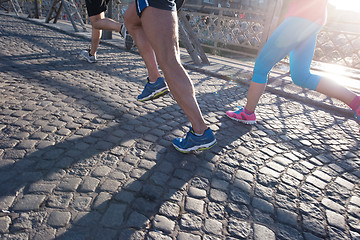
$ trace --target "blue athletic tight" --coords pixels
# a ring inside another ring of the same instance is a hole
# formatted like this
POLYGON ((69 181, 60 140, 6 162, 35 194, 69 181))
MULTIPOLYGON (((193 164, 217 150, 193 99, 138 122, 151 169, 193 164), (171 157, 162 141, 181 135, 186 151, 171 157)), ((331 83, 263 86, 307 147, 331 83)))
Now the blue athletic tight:
POLYGON ((288 17, 274 32, 270 37, 264 46, 256 61, 252 81, 258 83, 266 84, 267 82, 268 74, 274 66, 277 63, 289 54, 290 70, 292 79, 295 84, 310 89, 315 90, 321 78, 322 77, 310 73, 310 66, 313 56, 315 48, 317 35, 322 26, 304 18, 296 17, 288 17))

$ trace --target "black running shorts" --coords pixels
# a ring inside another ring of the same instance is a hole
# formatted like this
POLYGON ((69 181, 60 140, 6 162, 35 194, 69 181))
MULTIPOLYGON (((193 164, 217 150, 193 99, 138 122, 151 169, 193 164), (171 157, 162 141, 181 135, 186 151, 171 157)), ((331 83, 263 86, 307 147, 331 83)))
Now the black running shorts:
POLYGON ((144 9, 149 6, 159 9, 173 11, 179 11, 182 6, 184 2, 184 0, 137 0, 135 1, 136 5, 136 8, 138 16, 141 17, 141 14, 144 9))
POLYGON ((97 15, 107 10, 107 5, 109 2, 109 0, 85 0, 86 5, 88 14, 89 17, 97 15))

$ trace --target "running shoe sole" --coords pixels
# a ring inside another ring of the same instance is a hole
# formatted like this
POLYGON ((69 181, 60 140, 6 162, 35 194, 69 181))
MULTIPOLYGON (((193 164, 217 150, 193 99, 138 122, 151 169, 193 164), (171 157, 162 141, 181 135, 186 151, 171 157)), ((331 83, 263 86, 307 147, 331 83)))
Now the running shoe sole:
POLYGON ((143 102, 143 101, 152 100, 160 97, 167 94, 168 92, 169 94, 169 89, 167 87, 163 87, 165 88, 159 89, 159 90, 154 92, 150 95, 147 97, 142 99, 138 99, 138 101, 143 102))
POLYGON ((94 63, 97 61, 94 61, 89 58, 81 52, 80 55, 80 56, 86 60, 90 63, 94 63))
POLYGON ((232 117, 230 117, 230 116, 226 114, 226 117, 227 115, 230 119, 246 124, 251 125, 256 124, 256 120, 243 120, 232 117))
POLYGON ((125 48, 129 51, 130 51, 134 44, 134 42, 132 38, 129 34, 126 34, 125 41, 125 48))
POLYGON ((173 143, 174 148, 180 152, 185 153, 189 153, 195 151, 200 151, 209 149, 213 147, 217 142, 215 138, 212 142, 205 144, 197 146, 192 147, 188 149, 182 149, 177 146, 173 143))

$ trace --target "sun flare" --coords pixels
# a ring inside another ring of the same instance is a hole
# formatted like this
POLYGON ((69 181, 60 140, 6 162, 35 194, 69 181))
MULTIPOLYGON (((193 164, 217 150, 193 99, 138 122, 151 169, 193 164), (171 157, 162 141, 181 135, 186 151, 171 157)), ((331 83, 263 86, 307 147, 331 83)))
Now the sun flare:
POLYGON ((344 10, 351 11, 360 12, 360 1, 358 0, 329 0, 329 3, 333 5, 338 9, 340 10, 344 10))

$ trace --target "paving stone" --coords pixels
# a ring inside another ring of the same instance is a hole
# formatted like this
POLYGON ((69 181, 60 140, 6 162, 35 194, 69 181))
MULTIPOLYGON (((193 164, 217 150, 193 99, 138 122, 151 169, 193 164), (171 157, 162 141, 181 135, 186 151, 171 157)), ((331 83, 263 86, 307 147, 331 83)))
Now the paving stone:
POLYGON ((87 177, 85 178, 84 178, 82 183, 80 185, 78 191, 83 192, 93 192, 95 191, 97 187, 100 182, 100 180, 96 178, 91 177, 87 177))
POLYGON ((188 233, 183 232, 179 233, 176 239, 179 240, 186 240, 190 239, 195 240, 201 240, 201 236, 189 233, 188 233))
MULTIPOLYGON (((266 187, 260 184, 257 184, 254 189, 254 192, 255 196, 260 198, 264 200, 271 201, 273 197, 272 197, 274 193, 272 188, 266 187)), ((250 189, 248 192, 250 193, 250 189)))
POLYGON ((267 148, 262 148, 264 149, 260 149, 260 151, 269 156, 272 157, 276 155, 276 152, 273 151, 267 148))
POLYGON ((329 233, 329 237, 332 239, 345 239, 346 237, 346 233, 345 235, 344 231, 337 229, 339 228, 329 227, 328 229, 329 233))
POLYGON ((37 140, 22 140, 16 147, 16 148, 21 149, 31 149, 35 147, 38 142, 37 140))
POLYGON ((319 240, 324 239, 319 237, 318 237, 310 233, 306 232, 305 231, 304 236, 305 240, 319 240))
POLYGON ((314 233, 323 237, 327 236, 326 235, 325 224, 324 226, 325 221, 320 219, 318 219, 308 216, 303 216, 303 227, 306 231, 314 233))
MULTIPOLYGON (((153 161, 143 160, 141 160, 139 166, 139 167, 144 168, 148 170, 155 166, 157 164, 153 161)), ((145 155, 144 157, 146 157, 145 155)))
POLYGON ((172 219, 177 218, 179 217, 180 213, 180 206, 177 204, 168 201, 161 205, 161 206, 159 210, 159 214, 160 213, 165 216, 172 219))
POLYGON ((71 202, 71 206, 77 210, 81 211, 85 211, 89 210, 92 199, 91 197, 81 196, 75 196, 73 201, 71 202))
POLYGON ((187 183, 186 181, 180 179, 174 178, 170 178, 170 182, 169 180, 168 184, 171 188, 182 189, 182 190, 186 189, 187 183))
POLYGON ((189 192, 188 192, 191 197, 198 198, 205 198, 206 196, 206 192, 205 190, 193 187, 190 187, 189 190, 189 192))
MULTIPOLYGON (((133 169, 133 166, 127 163, 124 163, 122 162, 118 164, 117 168, 118 170, 124 172, 124 173, 128 173, 132 170, 130 169, 133 169)), ((108 170, 108 166, 107 168, 105 168, 107 173, 106 174, 110 172, 111 171, 107 171, 108 170)), ((102 176, 101 174, 100 177, 102 176)))
POLYGON ((18 217, 15 219, 14 220, 12 224, 12 230, 17 231, 22 231, 31 229, 33 225, 32 220, 29 214, 27 213, 20 213, 18 217))
POLYGON ((254 197, 252 201, 252 206, 258 209, 267 213, 273 213, 274 211, 274 206, 270 203, 267 201, 263 199, 254 197))
POLYGON ((8 216, 3 216, 5 217, 0 217, 0 233, 4 234, 4 233, 8 232, 9 228, 9 227, 11 223, 12 222, 10 217, 8 216))
POLYGON ((230 184, 226 181, 219 179, 213 179, 211 182, 211 187, 221 190, 226 191, 229 185, 230 184))
POLYGON ((246 205, 250 204, 250 195, 247 193, 243 191, 236 190, 232 190, 230 193, 231 199, 236 202, 239 203, 246 204, 246 205))
POLYGON ((20 199, 18 200, 13 208, 14 210, 19 211, 38 211, 41 205, 44 201, 46 197, 45 195, 41 195, 27 194, 29 195, 25 195, 20 199))
POLYGON ((352 239, 359 239, 360 238, 360 234, 358 232, 350 231, 350 235, 352 239))
POLYGON ((247 238, 251 236, 253 232, 253 229, 251 228, 251 224, 248 222, 236 219, 230 219, 228 223, 227 229, 229 233, 233 236, 237 238, 247 238))
POLYGON ((155 201, 156 199, 160 199, 163 193, 163 188, 161 187, 149 184, 144 184, 143 188, 142 189, 141 193, 144 198, 149 199, 152 201, 155 201))
POLYGON ((125 189, 129 191, 137 192, 141 190, 142 186, 142 183, 139 181, 135 181, 134 179, 130 178, 131 179, 127 181, 123 187, 123 189, 125 189))
POLYGON ((300 205, 300 212, 305 214, 316 218, 320 218, 321 219, 323 215, 322 212, 321 205, 316 202, 301 202, 300 205))
POLYGON ((37 149, 44 149, 54 145, 55 143, 56 142, 43 140, 39 142, 37 146, 37 149))
POLYGON ((216 235, 221 235, 223 226, 221 222, 217 220, 213 219, 205 219, 205 223, 204 228, 205 232, 210 233, 216 235))
POLYGON ((99 188, 101 191, 116 192, 119 188, 119 187, 121 184, 119 181, 110 179, 106 179, 99 187, 99 188))
POLYGON ((130 176, 135 179, 138 179, 142 177, 146 172, 146 170, 142 169, 135 169, 131 171, 130 176))
POLYGON ((341 205, 335 202, 328 198, 323 198, 321 202, 325 207, 330 209, 336 212, 340 213, 344 211, 344 206, 341 205))
POLYGON ((121 190, 123 191, 121 191, 115 195, 114 199, 116 199, 118 201, 126 203, 130 203, 135 197, 134 193, 127 191, 121 190))
POLYGON ((254 240, 272 240, 276 239, 275 234, 273 231, 265 226, 257 224, 254 224, 254 240))
POLYGON ((54 195, 50 196, 47 202, 47 206, 51 207, 52 208, 59 208, 64 209, 68 207, 70 203, 73 198, 73 194, 72 193, 68 193, 66 194, 58 195, 54 195))
POLYGON ((360 197, 356 196, 352 196, 350 200, 350 203, 354 204, 360 207, 360 197))
POLYGON ((28 237, 29 234, 25 233, 16 233, 14 234, 5 234, 3 235, 3 239, 14 239, 25 240, 29 239, 29 235, 28 237))
POLYGON ((1 196, 0 199, 0 209, 3 210, 8 210, 13 203, 15 199, 15 196, 10 195, 8 196, 1 196))
POLYGON ((190 197, 186 197, 185 204, 185 210, 196 213, 197 214, 202 214, 204 209, 205 202, 202 200, 197 199, 190 197))
POLYGON ((286 184, 294 187, 299 186, 301 182, 292 176, 286 173, 287 174, 284 174, 281 178, 282 181, 286 184))
POLYGON ((149 219, 143 215, 139 213, 133 211, 126 222, 129 227, 136 228, 146 228, 149 223, 149 219))
POLYGON ((5 150, 4 154, 4 158, 9 159, 20 159, 24 158, 25 154, 26 154, 25 150, 18 150, 12 149, 10 150, 5 150))
POLYGON ((281 223, 288 224, 294 227, 297 227, 298 223, 297 224, 298 217, 296 213, 295 212, 286 210, 287 209, 278 208, 276 212, 277 212, 277 218, 281 223))
POLYGON ((157 232, 151 231, 150 233, 149 231, 148 239, 151 240, 171 240, 172 238, 168 236, 166 236, 164 235, 159 232, 157 232))
POLYGON ((42 240, 46 240, 55 239, 56 230, 52 228, 47 228, 45 229, 41 229, 37 231, 36 232, 34 236, 34 239, 42 240))
POLYGON ((264 167, 259 170, 260 172, 261 173, 262 173, 271 177, 278 178, 280 177, 280 173, 275 171, 270 168, 266 167, 264 167))
POLYGON ((175 226, 175 222, 169 219, 164 216, 158 215, 156 215, 153 221, 153 224, 156 229, 163 231, 167 233, 171 233, 174 230, 175 226))
POLYGON ((210 196, 209 196, 211 200, 216 201, 222 202, 227 200, 227 196, 225 192, 219 190, 213 189, 211 189, 210 192, 210 196))
POLYGON ((69 222, 71 218, 71 214, 69 212, 65 212, 53 211, 55 212, 51 212, 49 217, 47 221, 47 222, 50 226, 57 227, 65 227, 69 222))
POLYGON ((100 192, 96 198, 95 199, 94 203, 92 204, 92 208, 100 211, 104 210, 107 206, 107 204, 111 199, 112 198, 111 194, 110 194, 106 192, 100 192))
POLYGON ((290 227, 286 225, 279 225, 276 233, 277 237, 281 239, 296 240, 302 240, 303 238, 301 234, 297 229, 290 227))
POLYGON ((114 204, 111 204, 103 216, 101 223, 103 226, 110 227, 121 227, 124 219, 124 214, 126 209, 126 205, 122 204, 112 203, 114 204))
POLYGON ((324 182, 318 178, 317 178, 313 176, 308 176, 306 180, 306 182, 307 182, 321 189, 323 189, 328 185, 326 184, 328 183, 324 182))
POLYGON ((81 178, 64 178, 57 187, 57 190, 65 192, 72 192, 76 191, 76 190, 81 182, 81 178))
POLYGON ((345 187, 350 190, 352 190, 354 188, 354 184, 353 184, 350 182, 340 177, 337 177, 335 181, 336 183, 340 184, 340 185, 345 187))
POLYGON ((209 215, 214 218, 217 219, 223 219, 225 215, 225 207, 218 203, 210 202, 208 205, 207 210, 209 215))
POLYGON ((195 215, 191 213, 185 213, 187 214, 183 214, 181 220, 180 219, 180 224, 181 228, 192 230, 200 230, 202 224, 202 220, 201 217, 195 215))
POLYGON ((92 212, 79 212, 75 215, 77 216, 73 216, 73 222, 75 226, 91 227, 96 226, 98 225, 102 215, 99 212, 95 211, 90 211, 92 212))
POLYGON ((55 184, 47 183, 35 183, 31 185, 30 185, 29 189, 29 193, 51 193, 56 186, 55 184))
POLYGON ((317 171, 313 172, 313 175, 324 181, 328 183, 329 182, 330 182, 332 178, 327 174, 319 170, 315 170, 317 171))
POLYGON ((294 161, 298 161, 299 159, 297 156, 292 153, 285 153, 284 156, 285 157, 294 162, 294 161))
POLYGON ((201 177, 196 177, 192 180, 191 185, 194 187, 196 187, 200 189, 206 189, 209 185, 209 180, 205 178, 201 177))
POLYGON ((331 225, 341 229, 345 229, 346 224, 345 219, 343 215, 332 211, 330 210, 326 210, 326 214, 328 223, 331 225))

